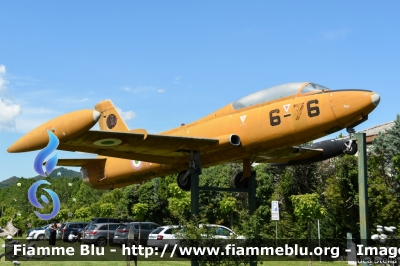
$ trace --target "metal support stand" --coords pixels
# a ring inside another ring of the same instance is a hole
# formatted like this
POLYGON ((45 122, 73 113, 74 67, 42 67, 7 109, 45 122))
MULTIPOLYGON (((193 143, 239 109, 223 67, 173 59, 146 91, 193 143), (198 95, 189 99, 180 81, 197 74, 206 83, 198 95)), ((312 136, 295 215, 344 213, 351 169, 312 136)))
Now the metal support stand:
MULTIPOLYGON (((199 153, 191 150, 190 155, 190 167, 191 189, 191 213, 192 219, 195 219, 199 217, 199 174, 201 174, 201 166, 199 153)), ((199 265, 198 261, 193 261, 192 259, 191 264, 191 266, 199 266, 199 265)))
MULTIPOLYGON (((274 244, 276 244, 275 248, 278 248, 278 223, 277 222, 279 221, 275 221, 275 232, 276 230, 275 234, 276 238, 276 243, 274 244)), ((277 260, 279 259, 278 255, 276 256, 277 260)))
MULTIPOLYGON (((191 214, 193 219, 198 218, 199 216, 199 191, 215 191, 238 192, 248 192, 249 213, 252 214, 256 211, 256 185, 255 174, 252 174, 249 178, 248 189, 228 188, 204 187, 199 187, 199 176, 201 173, 201 166, 199 153, 192 150, 190 154, 191 160, 190 166, 191 190, 191 214)), ((198 261, 191 261, 191 266, 199 266, 198 261)), ((250 266, 255 266, 258 264, 255 262, 250 262, 250 266)))
MULTIPOLYGON (((364 247, 364 248, 368 246, 368 241, 370 238, 369 224, 368 209, 368 195, 367 172, 366 144, 366 133, 355 133, 353 139, 357 140, 358 150, 358 161, 359 195, 359 203, 360 225, 360 231, 361 243, 364 247)), ((361 264, 364 266, 368 265, 368 263, 364 262, 361 264)))
MULTIPOLYGON (((318 226, 318 238, 319 248, 321 248, 320 235, 320 220, 319 219, 317 220, 318 226)), ((319 255, 320 263, 322 261, 321 256, 322 255, 319 255)))
MULTIPOLYGON (((252 215, 255 211, 257 207, 256 204, 256 185, 255 174, 251 174, 248 181, 249 181, 248 186, 248 194, 249 210, 249 214, 252 215)), ((258 264, 257 263, 252 261, 250 262, 250 266, 254 266, 258 264)))
POLYGON ((253 174, 250 175, 248 182, 249 180, 248 187, 248 196, 249 210, 249 214, 252 215, 255 211, 257 206, 256 205, 256 184, 255 175, 253 174))
POLYGON ((190 169, 191 187, 191 214, 193 219, 198 218, 199 214, 199 173, 193 168, 190 169))

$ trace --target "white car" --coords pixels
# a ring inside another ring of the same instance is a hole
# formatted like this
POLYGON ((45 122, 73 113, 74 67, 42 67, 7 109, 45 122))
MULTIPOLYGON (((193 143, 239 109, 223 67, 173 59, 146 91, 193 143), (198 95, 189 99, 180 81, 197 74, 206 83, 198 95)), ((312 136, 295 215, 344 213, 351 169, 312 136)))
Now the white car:
MULTIPOLYGON (((174 245, 180 243, 176 233, 184 234, 184 232, 179 230, 180 226, 172 225, 174 226, 165 226, 159 227, 151 232, 149 235, 147 245, 164 249, 165 245, 168 244, 167 249, 170 250, 172 249, 174 245)), ((245 239, 245 236, 237 235, 234 231, 227 227, 221 225, 211 224, 200 224, 199 227, 205 229, 206 233, 202 235, 204 239, 245 239)))
POLYGON ((163 249, 164 249, 165 245, 168 244, 167 248, 168 250, 172 249, 173 246, 178 243, 178 237, 177 239, 175 232, 181 227, 172 225, 173 226, 162 226, 155 229, 150 233, 148 237, 147 246, 157 247, 163 249))
POLYGON ((213 224, 200 224, 199 227, 201 228, 205 228, 206 230, 206 235, 203 236, 206 238, 226 239, 245 239, 245 237, 240 235, 238 235, 231 229, 227 227, 221 225, 213 224))
POLYGON ((28 236, 27 239, 28 240, 42 240, 46 239, 46 235, 45 232, 46 228, 50 225, 46 225, 46 226, 39 228, 41 229, 31 231, 28 236))

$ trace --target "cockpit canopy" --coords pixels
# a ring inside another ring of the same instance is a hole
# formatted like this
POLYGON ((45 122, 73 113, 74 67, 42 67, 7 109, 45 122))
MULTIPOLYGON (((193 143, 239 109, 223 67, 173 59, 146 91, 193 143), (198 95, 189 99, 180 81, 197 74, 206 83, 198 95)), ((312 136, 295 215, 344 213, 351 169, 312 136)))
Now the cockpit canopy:
POLYGON ((281 98, 297 94, 302 87, 301 94, 312 92, 330 91, 329 89, 323 86, 314 83, 304 82, 296 82, 294 83, 289 83, 276 86, 265 89, 254 93, 244 97, 232 103, 232 107, 236 110, 255 105, 265 102, 267 102, 281 98), (304 87, 305 83, 307 85, 304 87))

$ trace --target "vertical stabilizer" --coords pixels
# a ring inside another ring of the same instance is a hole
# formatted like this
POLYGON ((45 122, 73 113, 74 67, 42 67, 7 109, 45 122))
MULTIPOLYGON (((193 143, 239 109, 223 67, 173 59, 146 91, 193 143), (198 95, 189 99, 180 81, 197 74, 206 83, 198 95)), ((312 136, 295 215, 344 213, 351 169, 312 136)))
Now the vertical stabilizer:
POLYGON ((101 113, 101 116, 98 122, 100 129, 100 130, 109 131, 118 131, 122 132, 129 131, 129 129, 111 101, 112 100, 104 100, 95 105, 95 110, 101 113))

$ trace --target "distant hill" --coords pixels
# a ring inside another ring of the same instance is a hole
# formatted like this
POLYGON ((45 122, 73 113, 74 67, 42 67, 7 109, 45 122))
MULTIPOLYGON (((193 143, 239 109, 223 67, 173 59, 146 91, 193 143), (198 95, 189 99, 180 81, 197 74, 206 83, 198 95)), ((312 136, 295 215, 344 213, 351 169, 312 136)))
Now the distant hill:
MULTIPOLYGON (((63 167, 62 167, 54 169, 51 173, 50 176, 50 177, 55 178, 60 177, 64 177, 68 178, 77 177, 75 176, 80 177, 81 175, 81 173, 76 171, 70 170, 63 167)), ((39 175, 34 177, 36 179, 40 179, 43 177, 39 175)))
MULTIPOLYGON (((62 167, 54 169, 49 176, 53 178, 62 177, 70 178, 75 177, 80 177, 81 175, 81 173, 76 171, 70 170, 63 167, 62 167)), ((11 186, 16 183, 21 178, 19 177, 14 176, 0 182, 0 188, 11 186)), ((32 178, 38 180, 43 178, 42 176, 38 175, 32 178)))
POLYGON ((14 176, 12 177, 11 177, 7 179, 0 182, 0 188, 4 187, 11 186, 19 180, 19 177, 14 176))

